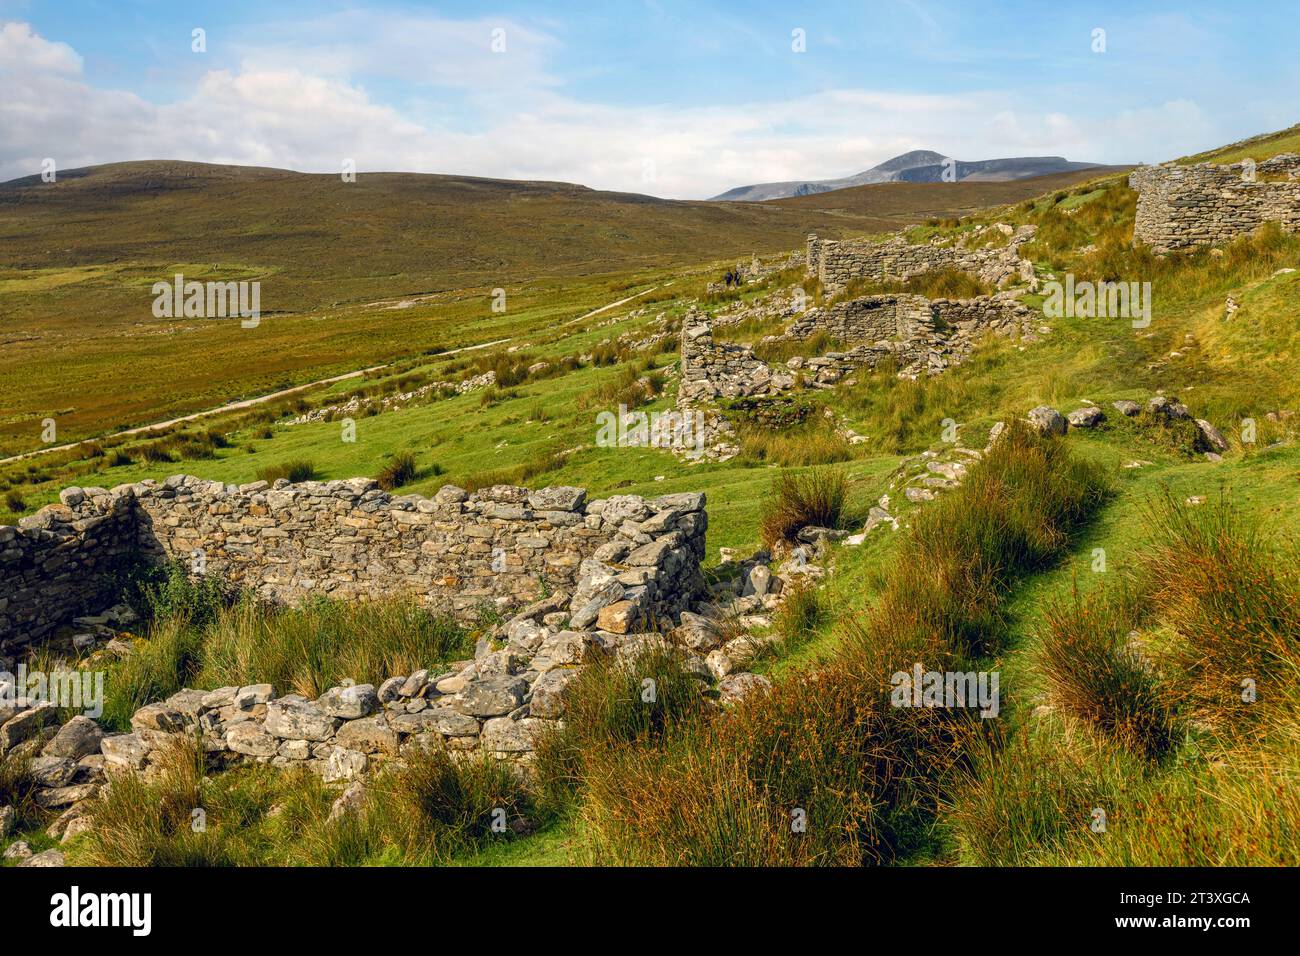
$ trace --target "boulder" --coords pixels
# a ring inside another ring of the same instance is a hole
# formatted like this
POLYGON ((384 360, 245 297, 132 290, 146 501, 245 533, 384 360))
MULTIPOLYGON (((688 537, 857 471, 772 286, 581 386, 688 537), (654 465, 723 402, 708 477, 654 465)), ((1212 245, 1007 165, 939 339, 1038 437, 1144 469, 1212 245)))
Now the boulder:
POLYGON ((621 600, 600 609, 597 618, 597 625, 602 630, 618 634, 624 634, 635 629, 641 617, 641 609, 638 603, 626 600, 621 600))
POLYGON ((55 788, 38 791, 35 799, 40 806, 46 809, 60 809, 93 797, 99 791, 100 783, 86 783, 55 788))
POLYGON ((1172 396, 1154 396, 1147 401, 1145 408, 1149 415, 1169 421, 1181 420, 1190 418, 1190 414, 1186 406, 1178 402, 1177 398, 1172 396))
POLYGON ((577 678, 579 671, 572 669, 553 669, 542 675, 533 686, 530 702, 530 712, 532 716, 553 719, 563 716, 565 709, 563 697, 566 690, 577 678))
POLYGON ((66 865, 64 856, 59 850, 50 849, 29 857, 19 864, 20 867, 62 867, 66 865))
POLYGON ((580 586, 571 603, 571 626, 575 629, 583 629, 595 623, 602 609, 622 599, 626 588, 613 577, 595 586, 584 588, 580 586))
POLYGON ((1196 419, 1195 423, 1201 434, 1202 442, 1208 451, 1219 453, 1228 450, 1229 444, 1218 429, 1206 420, 1196 419))
POLYGON ((203 707, 207 709, 219 709, 235 705, 236 695, 241 688, 231 686, 227 686, 205 693, 201 702, 203 707))
POLYGON ((475 717, 493 717, 507 714, 519 707, 527 689, 526 681, 515 677, 505 677, 472 682, 452 700, 452 707, 460 713, 475 717))
POLYGON ((57 719, 57 709, 53 704, 45 702, 11 716, 0 726, 0 755, 3 755, 20 744, 34 737, 57 719))
POLYGON ((105 736, 101 742, 101 751, 105 759, 106 768, 113 767, 135 770, 142 769, 148 758, 150 749, 137 733, 105 736))
POLYGON ((400 690, 404 685, 407 678, 403 676, 394 676, 384 681, 378 689, 377 694, 379 700, 383 705, 397 700, 400 696, 400 690))
POLYGON ((75 761, 64 757, 54 756, 41 756, 31 761, 29 765, 29 771, 38 786, 49 788, 59 788, 71 784, 78 771, 78 767, 75 761))
POLYGON ((429 674, 428 669, 419 669, 409 676, 403 683, 399 691, 399 695, 406 698, 412 698, 421 695, 427 686, 429 674))
POLYGON ((581 510, 586 498, 586 490, 582 488, 563 486, 558 486, 529 491, 527 500, 530 507, 538 511, 566 511, 571 512, 581 510))
POLYGON ((194 719, 205 709, 204 701, 207 697, 208 692, 191 689, 184 689, 166 699, 165 704, 169 709, 178 713, 187 718, 194 719))
POLYGON ((546 725, 545 721, 530 717, 514 721, 508 717, 498 717, 485 722, 481 738, 484 749, 494 752, 507 753, 517 753, 528 752, 534 749, 537 737, 546 725))
POLYGON ((240 688, 235 695, 234 704, 239 710, 250 710, 259 705, 266 704, 270 702, 274 694, 273 686, 267 682, 263 684, 249 685, 240 688))
POLYGON ((67 722, 45 746, 42 753, 47 756, 67 758, 74 761, 88 755, 99 753, 104 732, 93 719, 82 715, 77 715, 67 722))
POLYGON ((745 576, 742 592, 742 596, 755 595, 761 597, 767 594, 772 577, 770 570, 765 564, 754 564, 748 571, 745 576))
POLYGON ((480 731, 479 721, 472 716, 448 709, 428 710, 413 714, 401 714, 389 718, 389 726, 400 734, 417 734, 433 732, 446 736, 459 737, 477 736, 480 731))
POLYGON ((1069 426, 1076 428, 1094 428, 1104 419, 1104 414, 1100 408, 1093 406, 1087 406, 1069 412, 1066 417, 1069 426))
POLYGON ((280 740, 268 733, 256 721, 243 721, 228 728, 225 735, 226 748, 236 753, 256 757, 270 757, 278 752, 280 740))
POLYGON ((366 797, 366 788, 360 780, 356 780, 347 787, 342 795, 336 799, 331 808, 328 818, 328 822, 333 822, 351 814, 359 813, 365 803, 366 797))
POLYGON ((680 623, 672 635, 692 650, 706 652, 720 645, 721 639, 711 621, 705 616, 684 610, 680 616, 680 623))
POLYGON ((1112 402, 1112 407, 1126 417, 1133 417, 1139 414, 1141 410, 1141 406, 1136 402, 1129 400, 1119 400, 1112 402))
POLYGON ((723 704, 732 704, 751 694, 770 690, 771 682, 764 676, 746 672, 731 674, 721 680, 718 685, 720 699, 723 704))
POLYGON ((265 732, 282 739, 301 739, 313 741, 324 741, 331 737, 339 723, 337 719, 327 714, 315 705, 300 698, 287 697, 268 703, 264 728, 265 732))
POLYGON ((365 717, 380 709, 379 697, 375 687, 369 683, 360 685, 338 686, 329 689, 317 699, 316 706, 329 716, 351 720, 365 717))
MULTIPOLYGON (((335 747, 328 756, 321 771, 324 782, 356 781, 365 773, 369 765, 369 759, 366 754, 343 747, 335 747)), ((335 816, 332 809, 331 820, 335 816)), ((337 800, 335 806, 339 806, 337 800)))
POLYGON ((545 639, 531 665, 540 671, 559 666, 571 666, 585 663, 589 655, 598 652, 600 644, 588 633, 573 631, 562 631, 545 639))
POLYGON ((166 733, 179 733, 185 728, 185 721, 181 712, 174 709, 165 703, 160 702, 146 705, 138 710, 131 718, 131 725, 133 730, 138 732, 142 730, 154 730, 166 733))
POLYGON ((338 746, 365 753, 378 753, 397 754, 399 749, 399 738, 397 733, 390 725, 383 715, 344 722, 336 733, 335 740, 338 746))
POLYGON ((1028 421, 1031 426, 1042 434, 1051 435, 1065 435, 1068 426, 1065 418, 1056 410, 1048 406, 1039 406, 1028 412, 1028 421))

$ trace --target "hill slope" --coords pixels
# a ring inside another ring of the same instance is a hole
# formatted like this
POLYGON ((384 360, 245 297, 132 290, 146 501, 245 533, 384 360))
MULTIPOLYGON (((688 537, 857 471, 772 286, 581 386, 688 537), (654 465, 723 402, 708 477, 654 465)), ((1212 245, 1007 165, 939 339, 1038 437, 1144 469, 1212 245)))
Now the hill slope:
POLYGON ((347 185, 335 176, 175 162, 137 162, 66 171, 51 185, 29 176, 0 186, 0 454, 37 449, 43 418, 59 420, 59 442, 152 421, 348 371, 428 349, 469 345, 511 336, 522 305, 543 300, 565 320, 623 297, 650 272, 800 247, 809 231, 830 237, 890 230, 931 216, 947 217, 1026 198, 1087 176, 1081 173, 1012 183, 899 184, 861 188, 777 204, 679 202, 563 184, 410 174, 363 174, 347 185), (263 323, 251 334, 226 322, 154 318, 151 285, 178 272, 198 281, 260 280, 263 323), (508 313, 496 315, 486 305, 493 287, 509 291, 508 313))

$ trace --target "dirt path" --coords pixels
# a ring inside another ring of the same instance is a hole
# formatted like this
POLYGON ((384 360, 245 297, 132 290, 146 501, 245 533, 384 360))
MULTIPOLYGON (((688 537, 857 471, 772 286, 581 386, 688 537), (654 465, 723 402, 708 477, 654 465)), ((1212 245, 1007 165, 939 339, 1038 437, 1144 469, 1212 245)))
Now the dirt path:
POLYGON ((589 318, 637 299, 667 285, 671 285, 672 281, 652 287, 625 298, 600 307, 566 322, 562 326, 570 325, 589 318))

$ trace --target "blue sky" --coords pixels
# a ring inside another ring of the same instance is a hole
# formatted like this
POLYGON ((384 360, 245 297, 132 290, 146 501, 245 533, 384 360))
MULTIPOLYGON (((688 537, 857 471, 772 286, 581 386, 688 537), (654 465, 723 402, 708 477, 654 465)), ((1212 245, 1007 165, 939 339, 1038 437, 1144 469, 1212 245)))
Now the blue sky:
POLYGON ((596 3, 284 3, 237 0, 215 3, 0 0, 0 179, 37 172, 46 156, 63 168, 124 159, 167 158, 246 163, 333 173, 348 159, 360 170, 403 170, 562 180, 681 198, 703 198, 744 182, 847 175, 911 148, 931 148, 964 159, 1050 154, 1103 162, 1160 161, 1300 121, 1300 20, 1291 4, 971 2, 908 0, 821 4, 640 2, 596 3), (205 30, 207 52, 191 51, 191 30, 205 30), (1095 28, 1105 30, 1105 52, 1093 51, 1095 28), (794 30, 804 31, 806 50, 793 50, 794 30), (492 51, 493 30, 504 39, 504 51, 492 51))

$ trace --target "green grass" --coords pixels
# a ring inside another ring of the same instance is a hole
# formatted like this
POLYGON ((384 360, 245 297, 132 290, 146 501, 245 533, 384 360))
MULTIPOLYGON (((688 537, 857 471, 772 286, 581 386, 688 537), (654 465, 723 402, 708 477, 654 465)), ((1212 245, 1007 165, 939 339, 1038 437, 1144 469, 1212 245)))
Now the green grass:
POLYGON ((552 183, 520 183, 419 174, 368 174, 347 185, 336 176, 176 162, 133 162, 63 172, 54 187, 29 178, 0 185, 0 282, 7 306, 0 327, 7 345, 0 357, 0 454, 39 449, 43 418, 54 417, 61 441, 90 437, 420 353, 506 338, 523 339, 634 293, 675 279, 705 261, 711 278, 736 257, 798 249, 811 229, 829 237, 895 229, 933 211, 969 210, 1030 195, 1062 177, 1012 183, 905 184, 847 190, 828 200, 763 203, 677 202, 552 183), (260 281, 263 316, 257 329, 215 319, 159 319, 152 316, 152 284, 179 273, 196 281, 260 281), (506 289, 506 312, 492 312, 492 289, 506 289), (48 241, 37 255, 29 236, 39 233, 48 241))
POLYGON ((272 682, 278 694, 297 693, 312 699, 346 679, 374 683, 472 655, 472 637, 465 628, 428 612, 411 599, 382 597, 354 604, 319 597, 295 608, 266 607, 247 595, 220 593, 207 577, 191 583, 180 567, 172 566, 163 571, 161 581, 146 588, 137 604, 147 616, 146 627, 132 654, 109 667, 104 722, 121 730, 129 727, 130 716, 143 704, 159 700, 185 687, 204 689, 272 682))
POLYGON ((119 779, 91 809, 90 829, 66 846, 73 864, 115 866, 358 866, 420 866, 443 865, 513 843, 521 820, 531 827, 541 822, 517 776, 505 765, 490 758, 455 762, 442 750, 416 751, 371 779, 360 808, 335 821, 328 818, 336 793, 307 770, 282 771, 267 767, 249 767, 211 774, 193 743, 182 741, 157 758, 157 771, 149 779, 133 774, 119 779))
MULTIPOLYGON (((975 659, 973 654, 998 645, 1004 627, 1000 605, 1010 580, 1049 565, 1066 551, 1069 533, 1102 501, 1102 484, 1094 466, 1072 462, 1062 445, 1033 439, 1014 427, 960 490, 920 514, 884 573, 884 586, 862 620, 842 616, 835 625, 842 641, 827 666, 784 676, 771 694, 751 697, 711 722, 675 721, 656 734, 627 738, 594 723, 578 772, 583 828, 594 858, 605 863, 748 865, 896 862, 929 847, 937 789, 955 762, 982 737, 977 723, 931 710, 902 711, 888 705, 889 674, 918 660, 940 670, 975 659), (792 807, 806 814, 807 832, 790 828, 792 807)), ((608 696, 587 686, 577 692, 579 714, 589 693, 596 702, 608 696)))
MULTIPOLYGON (((754 666, 779 683, 773 702, 677 738, 658 724, 638 730, 642 744, 613 747, 562 775, 567 789, 529 796, 557 815, 528 838, 460 843, 449 853, 381 847, 396 831, 363 828, 302 858, 385 864, 420 858, 487 866, 595 862, 934 862, 968 864, 1209 864, 1295 861, 1297 744, 1294 710, 1263 710, 1256 721, 1211 706, 1242 669, 1285 682, 1289 638, 1214 644, 1208 635, 1270 635, 1257 613, 1192 600, 1230 590, 1274 609, 1260 581, 1292 582, 1297 559, 1285 547, 1197 557, 1187 536, 1169 558, 1182 596, 1136 619, 1117 596, 1136 591, 1158 529, 1153 502, 1225 495, 1248 518, 1286 537, 1300 534, 1295 495, 1300 466, 1295 434, 1300 392, 1294 373, 1300 331, 1300 271, 1300 239, 1268 230, 1223 249, 1157 259, 1128 245, 1136 196, 1112 173, 1013 197, 1013 208, 935 210, 913 237, 952 239, 983 221, 1039 225, 1039 238, 1025 248, 1041 273, 1152 281, 1153 325, 1136 331, 1125 321, 1054 318, 1031 342, 988 340, 964 364, 928 381, 902 381, 887 367, 817 394, 817 422, 774 429, 741 427, 741 455, 727 462, 692 463, 653 449, 595 448, 596 418, 653 374, 663 378, 635 401, 647 412, 672 406, 675 344, 659 355, 632 355, 612 342, 678 319, 717 270, 636 264, 617 276, 558 274, 522 281, 505 316, 483 312, 486 289, 460 289, 393 311, 354 300, 281 318, 284 337, 260 341, 246 373, 270 388, 308 368, 337 370, 400 354, 393 367, 316 390, 309 406, 497 369, 506 381, 486 403, 480 391, 356 419, 356 442, 343 442, 339 422, 286 426, 294 402, 224 415, 160 438, 99 442, 103 451, 0 466, 0 490, 19 496, 23 514, 55 499, 63 484, 113 484, 184 471, 235 484, 306 461, 322 479, 372 475, 402 463, 400 493, 430 494, 446 482, 475 487, 498 480, 587 486, 591 495, 708 492, 710 565, 720 546, 753 553, 775 478, 806 480, 829 461, 846 473, 846 527, 886 492, 903 530, 876 529, 861 548, 832 548, 833 571, 815 594, 795 598, 772 625, 784 644, 754 666), (1045 403, 1068 412, 1089 400, 1104 408, 1106 423, 1066 438, 1070 459, 1104 476, 1111 497, 1089 506, 1086 524, 1060 513, 1036 527, 1032 508, 1060 493, 1042 476, 1010 499, 975 481, 932 505, 910 506, 895 481, 902 456, 942 447, 953 423, 959 445, 982 450, 989 427, 1045 403), (918 645, 1002 672, 1003 717, 996 732, 972 735, 950 725, 880 725, 861 705, 863 679, 849 687, 827 677, 861 641, 848 624, 885 615, 908 639, 884 641, 853 673, 918 645), (1186 437, 1112 411, 1111 400, 1147 398, 1161 388, 1221 428, 1232 446, 1220 463, 1187 453, 1186 437), (792 848, 788 807, 798 802, 832 830, 792 848), (939 782, 916 770, 925 756, 961 752, 960 772, 939 782), (593 319, 571 321, 587 309, 666 281, 673 284, 593 319), (510 343, 449 358, 436 349, 508 336, 510 343), (868 439, 851 447, 836 439, 822 410, 868 439), (845 753, 843 740, 860 732, 886 750, 845 753), (1144 658, 1188 677, 1176 685, 1152 677, 1144 658), (155 441, 175 462, 148 462, 141 449, 155 441), (985 552, 1002 555, 994 567, 953 557, 985 552), (1088 829, 1096 806, 1107 810, 1107 834, 1088 829), (643 818, 628 810, 628 793, 647 794, 643 818), (1233 321, 1223 319, 1228 293, 1242 305, 1233 321), (541 377, 523 374, 537 360, 553 363, 541 377), (769 759, 754 759, 755 741, 772 743, 769 759), (1071 526, 1067 540, 1043 531, 1071 526)), ((373 651, 336 667, 337 637, 356 623, 313 610, 299 620, 241 618, 218 596, 198 602, 204 622, 154 630, 126 684, 151 700, 195 679, 207 686, 273 671, 287 689, 394 667, 400 648, 383 624, 366 625, 373 651)), ((128 264, 0 272, 29 312, 42 302, 71 314, 77 302, 145 281, 147 270, 128 264)), ((129 339, 94 344, 98 357, 69 359, 72 380, 140 402, 132 412, 110 402, 94 414, 125 423, 173 406, 102 376, 95 363, 125 364, 145 379, 153 362, 129 339)), ((241 355, 223 344, 189 370, 174 394, 214 404, 230 397, 207 366, 241 355)), ((282 860, 279 816, 256 824, 245 859, 282 860)), ((1293 130, 1204 157, 1224 161, 1296 148, 1293 130)), ((206 328, 155 337, 158 357, 225 332, 206 328)), ((848 192, 783 201, 783 207, 856 208, 848 192)), ((35 406, 68 406, 66 383, 43 382, 35 406)), ((614 707, 570 739, 613 737, 614 707)), ((302 828, 329 809, 325 794, 303 796, 302 828)), ((605 674, 606 703, 633 699, 632 688, 605 674)), ((193 597, 163 592, 166 619, 193 597)), ((772 279, 767 291, 801 281, 797 270, 772 279)), ((19 378, 0 367, 0 386, 17 395, 19 378)), ((732 297, 752 302, 763 291, 746 288, 732 297)))

